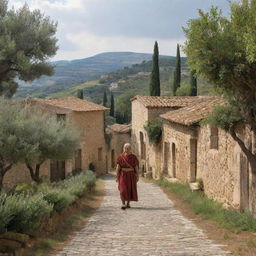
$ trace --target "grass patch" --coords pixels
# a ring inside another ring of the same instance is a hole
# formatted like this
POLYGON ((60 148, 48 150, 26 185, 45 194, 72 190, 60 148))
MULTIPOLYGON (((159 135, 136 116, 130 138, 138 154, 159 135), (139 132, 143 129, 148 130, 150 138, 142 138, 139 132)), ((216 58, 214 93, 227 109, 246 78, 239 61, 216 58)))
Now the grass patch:
POLYGON ((247 212, 240 212, 236 210, 228 210, 223 208, 221 204, 210 199, 201 191, 192 192, 188 186, 183 184, 175 183, 171 183, 162 179, 155 182, 160 186, 166 188, 183 199, 193 210, 196 214, 206 219, 212 220, 216 222, 221 226, 235 233, 238 233, 244 231, 249 231, 256 232, 256 220, 251 213, 247 212))

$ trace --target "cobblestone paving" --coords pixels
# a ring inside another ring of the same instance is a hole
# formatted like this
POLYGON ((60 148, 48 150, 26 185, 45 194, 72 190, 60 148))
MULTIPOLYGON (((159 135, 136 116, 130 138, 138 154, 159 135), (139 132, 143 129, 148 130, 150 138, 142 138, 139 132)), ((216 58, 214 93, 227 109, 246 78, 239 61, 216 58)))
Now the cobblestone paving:
POLYGON ((109 175, 105 181, 106 194, 103 202, 101 206, 94 214, 86 225, 80 231, 76 233, 72 239, 63 250, 58 253, 57 256, 111 256, 179 256, 207 256, 212 255, 216 256, 229 255, 223 250, 221 245, 216 244, 207 238, 206 235, 189 220, 182 216, 180 212, 173 207, 173 204, 161 190, 160 188, 154 185, 140 181, 138 184, 139 202, 134 202, 131 204, 132 208, 124 211, 120 209, 120 202, 116 183, 109 175))

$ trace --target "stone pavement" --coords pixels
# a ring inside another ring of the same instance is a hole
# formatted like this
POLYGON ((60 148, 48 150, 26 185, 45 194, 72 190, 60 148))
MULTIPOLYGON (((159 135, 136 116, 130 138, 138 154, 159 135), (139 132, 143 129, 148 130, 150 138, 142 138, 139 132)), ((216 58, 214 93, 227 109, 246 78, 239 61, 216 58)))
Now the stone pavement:
POLYGON ((172 203, 159 187, 155 185, 139 181, 138 186, 139 202, 131 202, 132 209, 121 210, 119 195, 117 189, 117 185, 112 176, 107 176, 105 180, 106 195, 102 204, 99 208, 80 231, 76 232, 71 241, 55 256, 129 256, 179 256, 220 256, 229 254, 223 250, 221 246, 208 239, 206 235, 191 221, 182 216, 180 212, 174 208, 172 203))

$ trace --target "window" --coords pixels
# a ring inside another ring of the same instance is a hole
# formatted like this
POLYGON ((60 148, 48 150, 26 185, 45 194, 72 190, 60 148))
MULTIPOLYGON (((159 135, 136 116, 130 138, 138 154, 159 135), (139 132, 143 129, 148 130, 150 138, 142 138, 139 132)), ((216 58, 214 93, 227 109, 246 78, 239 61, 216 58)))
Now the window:
POLYGON ((219 141, 218 134, 218 128, 216 127, 210 127, 210 149, 214 149, 218 150, 218 142, 219 141))
POLYGON ((100 148, 98 148, 98 161, 102 161, 102 147, 100 148))
POLYGON ((65 121, 66 119, 66 114, 57 114, 57 121, 65 121))

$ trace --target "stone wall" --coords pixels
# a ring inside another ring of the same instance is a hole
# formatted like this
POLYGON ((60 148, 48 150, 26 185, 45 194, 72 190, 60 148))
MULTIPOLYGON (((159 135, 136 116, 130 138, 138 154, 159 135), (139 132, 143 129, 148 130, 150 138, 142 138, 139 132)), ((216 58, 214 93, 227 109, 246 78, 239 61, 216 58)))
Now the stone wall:
POLYGON ((131 134, 129 133, 120 133, 113 131, 107 133, 110 134, 111 134, 111 139, 110 144, 106 146, 107 148, 107 171, 109 172, 115 169, 116 167, 116 162, 118 155, 122 153, 123 151, 123 147, 125 143, 131 143, 131 134))
POLYGON ((156 178, 160 177, 161 171, 162 153, 161 155, 162 147, 162 143, 160 142, 156 145, 149 142, 148 136, 144 126, 146 122, 151 120, 160 119, 159 115, 167 112, 174 108, 146 108, 142 103, 135 99, 132 103, 132 130, 131 141, 133 150, 137 155, 139 159, 140 163, 140 172, 152 172, 152 177, 156 178), (144 142, 144 151, 143 147, 142 142, 144 142))
MULTIPOLYGON (((10 188, 20 183, 27 183, 32 181, 29 170, 27 168, 25 165, 26 164, 19 164, 15 165, 5 174, 3 182, 3 186, 6 187, 10 188)), ((50 161, 47 161, 41 166, 40 171, 40 177, 44 180, 50 180, 50 161)))
POLYGON ((169 121, 164 121, 163 128, 163 148, 162 157, 163 161, 162 162, 161 173, 173 178, 177 178, 179 181, 184 183, 192 181, 192 164, 190 156, 190 150, 191 139, 194 139, 196 135, 196 128, 189 128, 185 126, 168 122, 169 121))
POLYGON ((82 168, 87 171, 91 162, 95 167, 96 172, 99 174, 105 173, 107 168, 106 164, 107 158, 107 154, 105 145, 104 130, 104 116, 103 111, 91 111, 89 112, 73 112, 71 118, 72 122, 80 129, 81 133, 81 139, 80 143, 82 158, 82 168))
MULTIPOLYGON (((251 210, 252 212, 254 194, 248 162, 237 143, 232 138, 229 134, 218 128, 218 142, 211 144, 212 136, 210 126, 205 126, 189 127, 164 121, 163 132, 163 139, 162 166, 161 170, 162 174, 177 178, 182 183, 192 182, 198 179, 202 179, 203 181, 205 194, 209 197, 217 201, 236 208, 251 210), (173 149, 175 144, 175 162, 173 158, 174 154, 173 149)), ((248 145, 251 138, 250 132, 243 127, 239 127, 237 130, 239 137, 246 141, 248 145)))

